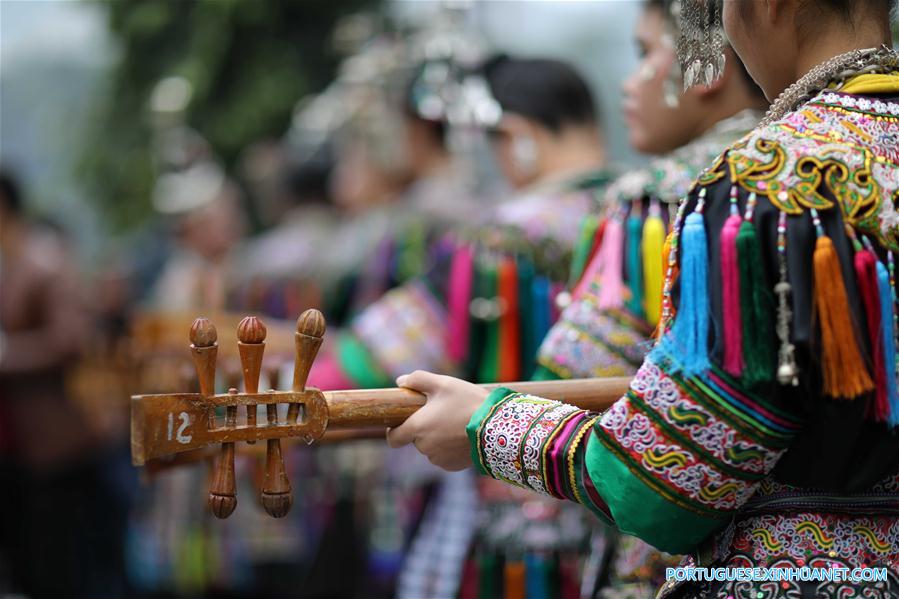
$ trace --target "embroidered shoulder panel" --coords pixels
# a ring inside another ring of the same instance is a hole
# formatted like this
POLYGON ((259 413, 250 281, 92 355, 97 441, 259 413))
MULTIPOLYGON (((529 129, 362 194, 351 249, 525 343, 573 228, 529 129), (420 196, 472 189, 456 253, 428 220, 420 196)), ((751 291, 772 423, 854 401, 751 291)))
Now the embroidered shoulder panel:
POLYGON ((797 429, 796 423, 775 415, 757 399, 727 392, 724 384, 713 379, 678 380, 648 358, 635 377, 628 395, 605 413, 597 428, 600 440, 624 462, 634 474, 657 492, 675 504, 701 514, 721 515, 737 509, 753 494, 757 485, 777 461, 797 429))
POLYGON ((701 185, 708 185, 729 175, 732 181, 747 191, 766 198, 779 209, 790 214, 800 214, 809 209, 826 210, 839 208, 846 222, 856 229, 877 238, 887 249, 899 250, 899 215, 896 211, 896 203, 899 198, 899 104, 833 92, 825 92, 781 120, 742 139, 725 152, 699 180, 701 185))

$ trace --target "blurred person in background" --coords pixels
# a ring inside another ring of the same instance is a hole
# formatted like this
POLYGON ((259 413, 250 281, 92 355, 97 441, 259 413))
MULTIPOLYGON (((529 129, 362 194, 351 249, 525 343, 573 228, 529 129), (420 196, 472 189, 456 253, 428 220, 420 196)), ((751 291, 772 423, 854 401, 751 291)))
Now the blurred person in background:
POLYGON ((245 228, 238 189, 218 164, 210 159, 201 159, 184 169, 161 174, 154 191, 154 205, 157 211, 170 219, 173 235, 176 245, 152 291, 150 303, 158 308, 175 311, 190 309, 223 309, 226 302, 228 260, 232 257, 232 250, 242 238, 245 228))
POLYGON ((0 457, 3 479, 0 483, 0 559, 9 568, 6 592, 20 591, 31 597, 120 597, 123 592, 123 530, 125 509, 105 473, 98 441, 67 393, 66 379, 92 334, 92 323, 70 245, 54 228, 39 227, 25 216, 24 198, 13 176, 5 172, 0 175, 0 360, 0 457))
POLYGON ((265 187, 268 191, 267 195, 279 198, 278 205, 283 205, 284 211, 272 228, 246 240, 237 248, 228 273, 229 307, 238 310, 250 310, 281 319, 290 319, 308 307, 322 307, 323 293, 317 273, 321 271, 319 263, 324 250, 330 243, 339 225, 339 220, 330 197, 328 186, 334 163, 332 147, 325 144, 311 150, 303 157, 291 157, 289 148, 281 148, 276 163, 269 170, 254 177, 256 188, 265 187))
MULTIPOLYGON (((331 388, 374 387, 389 384, 392 374, 412 364, 431 364, 448 372, 463 372, 476 381, 514 380, 531 373, 537 344, 555 316, 555 299, 565 287, 567 271, 584 217, 595 209, 596 194, 610 178, 605 168, 605 148, 599 131, 593 96, 581 77, 568 64, 546 59, 521 59, 502 56, 488 62, 479 75, 485 83, 477 105, 489 103, 497 108, 489 127, 494 154, 514 192, 494 206, 460 213, 471 221, 471 226, 459 226, 433 247, 434 265, 425 277, 416 277, 382 297, 359 314, 349 328, 335 333, 314 366, 309 384, 331 388), (508 343, 511 334, 529 342, 529 355, 508 343), (467 288, 462 297, 453 297, 459 287, 467 288)), ((457 591, 479 515, 474 479, 463 474, 448 476, 427 509, 415 540, 403 551, 402 544, 391 549, 406 556, 397 592, 401 597, 450 596, 457 591)), ((384 456, 390 484, 383 503, 399 506, 424 486, 438 480, 432 468, 404 452, 384 456)), ((584 522, 577 511, 564 527, 550 525, 549 538, 537 546, 521 539, 521 553, 559 555, 585 543, 584 522)), ((408 539, 414 523, 395 516, 392 525, 401 539, 408 539)), ((372 527, 384 535, 385 524, 375 521, 372 527)))

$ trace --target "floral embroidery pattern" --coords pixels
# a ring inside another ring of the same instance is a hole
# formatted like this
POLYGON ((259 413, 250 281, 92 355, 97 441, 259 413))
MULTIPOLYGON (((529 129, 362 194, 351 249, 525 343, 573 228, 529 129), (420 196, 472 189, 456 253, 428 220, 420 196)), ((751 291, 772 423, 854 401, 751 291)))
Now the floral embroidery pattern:
POLYGON ((886 248, 899 251, 899 218, 895 207, 899 192, 899 104, 826 91, 778 122, 745 138, 727 150, 710 171, 700 178, 699 184, 710 184, 729 174, 732 181, 746 190, 768 198, 773 205, 790 214, 799 214, 808 209, 826 210, 839 207, 846 222, 860 231, 875 236, 886 248))
MULTIPOLYGON (((719 399, 707 396, 698 401, 699 394, 688 392, 683 383, 668 375, 659 365, 647 360, 635 376, 628 396, 614 405, 603 417, 597 430, 603 443, 628 464, 632 472, 647 484, 678 505, 702 513, 717 513, 737 509, 752 495, 756 487, 784 451, 785 442, 775 442, 762 433, 750 435, 721 418, 721 412, 713 406, 719 399)), ((797 426, 785 421, 784 426, 797 426)))
POLYGON ((420 368, 440 372, 453 372, 453 367, 446 352, 443 333, 447 317, 444 308, 436 301, 423 284, 411 283, 388 292, 380 300, 364 311, 352 322, 352 331, 371 352, 385 372, 394 377, 420 368))
POLYGON ((582 378, 632 375, 641 362, 648 348, 645 333, 623 319, 616 319, 612 313, 600 310, 597 304, 598 293, 594 284, 584 295, 566 308, 557 323, 546 337, 540 349, 538 360, 543 366, 565 378, 582 378))

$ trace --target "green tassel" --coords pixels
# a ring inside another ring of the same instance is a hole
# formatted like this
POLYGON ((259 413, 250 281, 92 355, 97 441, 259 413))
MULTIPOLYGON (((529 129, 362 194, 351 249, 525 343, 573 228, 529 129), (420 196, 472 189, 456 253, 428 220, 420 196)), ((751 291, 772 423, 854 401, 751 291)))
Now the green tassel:
POLYGON ((494 599, 499 596, 501 588, 497 583, 499 578, 497 570, 498 568, 498 561, 495 553, 485 551, 479 556, 478 563, 478 578, 479 582, 478 599, 494 599))
POLYGON ((598 227, 598 219, 591 215, 586 217, 581 227, 577 242, 575 246, 572 258, 571 269, 569 279, 569 287, 573 287, 579 280, 583 274, 585 268, 591 251, 598 227))
POLYGON ((745 364, 743 380, 750 385, 774 381, 777 352, 774 342, 773 323, 773 312, 774 300, 766 280, 760 243, 754 225, 748 220, 743 220, 736 239, 740 280, 740 303, 743 328, 743 353, 745 364))
MULTIPOLYGON (((483 351, 478 370, 477 381, 484 383, 492 383, 498 380, 499 352, 499 318, 492 318, 486 322, 483 351)), ((495 300, 497 296, 497 285, 498 273, 495 265, 491 264, 485 267, 485 287, 488 292, 484 297, 495 300)))

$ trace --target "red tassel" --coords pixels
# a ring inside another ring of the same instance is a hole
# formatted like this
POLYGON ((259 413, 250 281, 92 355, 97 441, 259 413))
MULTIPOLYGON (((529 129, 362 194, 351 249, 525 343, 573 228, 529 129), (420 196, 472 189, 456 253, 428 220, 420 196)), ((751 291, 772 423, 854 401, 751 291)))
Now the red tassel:
POLYGON ((873 405, 869 405, 867 409, 867 416, 878 422, 884 422, 888 419, 890 411, 885 370, 881 326, 881 310, 876 266, 878 258, 869 250, 861 249, 855 252, 854 263, 860 293, 866 310, 868 334, 871 343, 874 371, 876 381, 873 405))
POLYGON ((503 383, 520 379, 520 336, 518 294, 517 269, 515 262, 512 258, 505 258, 500 265, 498 280, 498 295, 503 301, 506 306, 499 323, 499 364, 498 381, 503 383))
POLYGON ((737 260, 737 247, 736 240, 743 219, 737 214, 733 214, 725 221, 720 240, 721 264, 721 272, 723 287, 722 301, 724 336, 724 369, 733 376, 741 377, 744 366, 744 359, 742 349, 742 323, 741 314, 739 266, 737 260))

